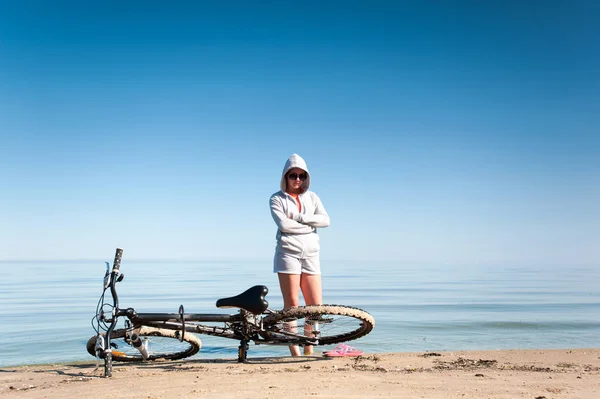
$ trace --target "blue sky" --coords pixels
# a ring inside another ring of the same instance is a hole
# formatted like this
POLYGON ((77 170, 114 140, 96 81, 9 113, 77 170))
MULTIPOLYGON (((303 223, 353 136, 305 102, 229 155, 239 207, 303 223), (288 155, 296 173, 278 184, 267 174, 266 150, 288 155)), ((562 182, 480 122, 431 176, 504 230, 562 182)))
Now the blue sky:
POLYGON ((600 7, 597 2, 475 2, 332 1, 328 2, 122 2, 28 1, 0 3, 0 259, 108 259, 118 245, 133 259, 272 259, 276 229, 268 210, 268 199, 277 189, 283 163, 293 152, 305 157, 312 175, 312 189, 319 194, 332 219, 332 227, 321 230, 323 259, 466 264, 597 264, 600 257, 600 67, 600 7))

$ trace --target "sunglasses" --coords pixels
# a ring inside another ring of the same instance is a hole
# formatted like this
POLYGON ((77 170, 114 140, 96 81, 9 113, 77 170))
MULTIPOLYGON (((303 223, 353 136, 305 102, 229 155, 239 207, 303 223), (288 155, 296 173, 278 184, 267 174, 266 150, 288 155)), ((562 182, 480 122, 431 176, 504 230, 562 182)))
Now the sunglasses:
POLYGON ((295 173, 291 173, 288 175, 288 179, 292 180, 296 180, 298 178, 303 181, 307 178, 307 174, 303 173, 299 174, 295 173))

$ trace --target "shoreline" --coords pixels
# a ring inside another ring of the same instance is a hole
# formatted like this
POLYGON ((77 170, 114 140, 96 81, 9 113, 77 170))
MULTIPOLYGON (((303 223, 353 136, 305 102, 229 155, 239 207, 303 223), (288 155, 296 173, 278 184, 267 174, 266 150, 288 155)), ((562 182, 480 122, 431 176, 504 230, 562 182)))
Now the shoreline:
POLYGON ((302 357, 249 358, 248 363, 237 363, 237 359, 201 359, 139 363, 115 363, 112 378, 102 378, 102 367, 96 368, 96 361, 5 367, 0 368, 0 397, 23 398, 47 398, 84 397, 109 394, 115 398, 140 398, 151 399, 173 397, 234 398, 281 397, 295 391, 294 395, 328 398, 403 397, 452 398, 484 397, 489 398, 565 398, 592 399, 600 397, 600 348, 566 349, 531 349, 431 352, 367 353, 359 357, 327 358, 319 355, 302 357))

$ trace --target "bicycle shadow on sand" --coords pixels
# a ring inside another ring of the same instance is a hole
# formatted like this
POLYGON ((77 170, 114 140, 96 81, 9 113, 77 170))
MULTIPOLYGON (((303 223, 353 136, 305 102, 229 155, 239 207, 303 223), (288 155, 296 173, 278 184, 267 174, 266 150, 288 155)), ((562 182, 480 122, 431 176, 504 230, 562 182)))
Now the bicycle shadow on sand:
MULTIPOLYGON (((228 365, 227 369, 231 369, 242 368, 246 371, 252 372, 252 366, 267 366, 280 365, 289 367, 292 366, 298 366, 302 368, 306 368, 313 364, 331 361, 331 359, 323 356, 313 355, 314 356, 286 357, 260 357, 250 358, 245 362, 240 363, 235 358, 213 359, 188 359, 171 361, 167 360, 161 361, 139 362, 113 362, 113 376, 122 371, 144 370, 143 371, 153 370, 169 372, 178 371, 185 371, 204 370, 210 367, 210 365, 228 365)), ((35 373, 50 374, 67 377, 78 377, 97 378, 103 376, 103 366, 102 362, 94 363, 85 362, 87 363, 76 363, 60 365, 32 367, 27 371, 35 373)))
POLYGON ((120 362, 117 364, 113 363, 113 368, 117 367, 133 367, 141 369, 162 369, 166 371, 180 371, 196 369, 205 369, 213 365, 228 365, 227 369, 235 369, 236 367, 257 366, 271 366, 275 365, 290 366, 304 366, 330 360, 332 359, 326 357, 313 355, 314 356, 284 357, 258 357, 248 358, 246 362, 240 362, 236 359, 232 358, 191 359, 176 361, 132 362, 120 362))

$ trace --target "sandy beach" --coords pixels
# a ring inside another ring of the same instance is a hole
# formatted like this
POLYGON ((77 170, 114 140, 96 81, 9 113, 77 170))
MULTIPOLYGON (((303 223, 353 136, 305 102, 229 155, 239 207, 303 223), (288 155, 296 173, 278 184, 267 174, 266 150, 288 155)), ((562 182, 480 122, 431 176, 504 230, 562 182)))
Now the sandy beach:
POLYGON ((295 358, 251 358, 248 363, 239 364, 233 359, 196 359, 187 361, 116 364, 112 378, 101 378, 101 368, 96 368, 96 362, 87 363, 26 366, 0 369, 0 398, 75 398, 107 396, 114 398, 257 398, 294 396, 328 398, 363 398, 386 397, 409 398, 507 398, 553 399, 564 398, 595 399, 600 397, 600 349, 563 349, 559 350, 517 350, 366 354, 360 357, 330 358, 319 356, 295 358))

